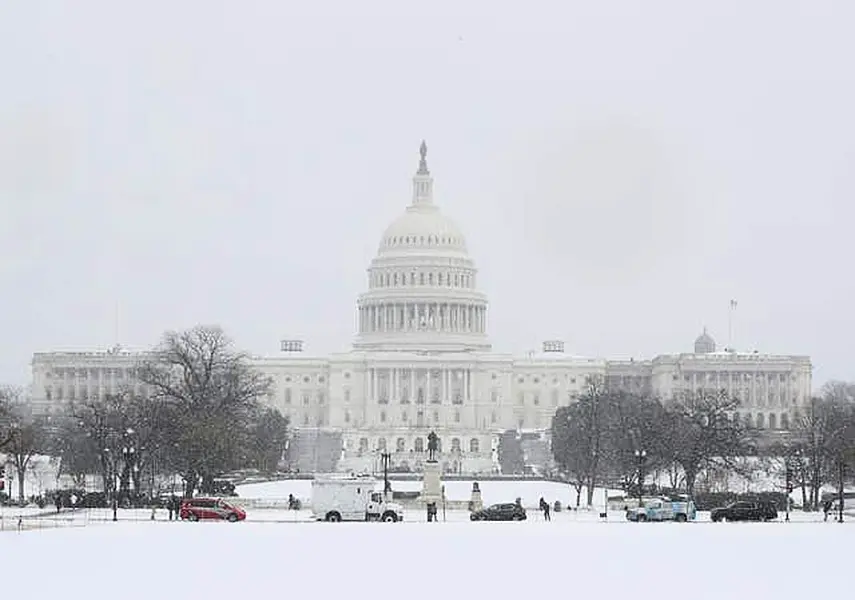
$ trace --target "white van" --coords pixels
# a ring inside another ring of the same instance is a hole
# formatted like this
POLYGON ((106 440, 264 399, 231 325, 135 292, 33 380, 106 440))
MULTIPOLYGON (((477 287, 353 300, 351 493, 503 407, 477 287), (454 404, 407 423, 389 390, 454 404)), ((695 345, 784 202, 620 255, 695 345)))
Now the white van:
POLYGON ((371 475, 332 476, 317 476, 312 483, 311 507, 315 520, 332 522, 347 521, 373 521, 398 522, 404 520, 403 508, 400 504, 388 501, 387 495, 377 489, 379 482, 371 475))

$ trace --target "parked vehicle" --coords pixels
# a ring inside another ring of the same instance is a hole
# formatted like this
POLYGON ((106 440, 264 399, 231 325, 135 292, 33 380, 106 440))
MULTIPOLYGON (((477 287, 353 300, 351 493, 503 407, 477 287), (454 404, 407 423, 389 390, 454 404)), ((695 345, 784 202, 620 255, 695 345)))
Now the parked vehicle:
POLYGON ((470 515, 470 521, 522 521, 527 519, 526 511, 520 504, 514 503, 504 503, 502 504, 495 504, 477 511, 473 511, 470 515))
POLYGON ((225 520, 231 522, 235 522, 245 520, 246 516, 246 512, 241 508, 218 498, 191 498, 182 500, 179 512, 180 519, 189 521, 210 520, 225 520))
POLYGON ((770 502, 755 502, 739 501, 730 504, 724 507, 716 508, 711 511, 711 521, 716 522, 739 521, 767 521, 774 520, 778 518, 777 510, 774 504, 770 502))
POLYGON ((317 477, 313 480, 311 506, 315 520, 332 522, 347 521, 370 521, 399 522, 404 520, 403 508, 400 504, 390 501, 391 493, 387 494, 377 490, 378 481, 372 475, 353 475, 351 476, 333 476, 317 477))
POLYGON ((689 500, 675 500, 664 498, 655 498, 644 501, 641 507, 628 508, 626 511, 626 517, 629 521, 638 522, 657 522, 668 521, 685 522, 696 519, 696 509, 694 503, 689 500))

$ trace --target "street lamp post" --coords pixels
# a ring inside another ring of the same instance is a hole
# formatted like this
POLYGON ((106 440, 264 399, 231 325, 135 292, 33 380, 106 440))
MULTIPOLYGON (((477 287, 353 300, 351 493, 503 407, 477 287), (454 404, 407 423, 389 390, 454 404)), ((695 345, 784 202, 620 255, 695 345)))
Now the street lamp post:
POLYGON ((385 451, 380 454, 383 466, 384 482, 384 499, 391 488, 390 483, 388 479, 388 470, 391 454, 387 451, 385 451))
POLYGON ((635 455, 638 462, 638 493, 639 507, 641 507, 643 503, 643 494, 644 472, 644 464, 646 457, 646 450, 641 449, 639 450, 635 450, 635 455))
POLYGON ((112 488, 111 492, 112 500, 112 520, 117 522, 117 518, 116 475, 115 460, 109 448, 105 448, 104 451, 106 459, 107 473, 106 482, 109 482, 112 488))
POLYGON ((838 522, 843 524, 844 520, 843 512, 844 506, 844 487, 845 467, 845 463, 842 457, 840 456, 838 466, 838 522))
POLYGON ((790 496, 792 492, 792 462, 789 456, 786 458, 785 475, 786 482, 785 483, 785 522, 790 522, 790 496))
POLYGON ((134 476, 138 473, 135 462, 136 456, 136 449, 132 438, 134 431, 131 427, 124 432, 125 442, 126 442, 122 449, 122 456, 124 463, 124 469, 127 479, 127 487, 124 492, 130 500, 130 494, 131 480, 135 481, 134 476))

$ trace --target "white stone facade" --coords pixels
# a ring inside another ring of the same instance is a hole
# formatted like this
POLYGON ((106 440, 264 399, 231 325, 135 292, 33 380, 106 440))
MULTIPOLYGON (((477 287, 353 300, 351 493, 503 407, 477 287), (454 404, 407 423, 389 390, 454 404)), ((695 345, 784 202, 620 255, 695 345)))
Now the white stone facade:
MULTIPOLYGON (((698 353, 659 356, 650 361, 608 361, 564 355, 561 341, 544 342, 544 352, 522 357, 493 353, 488 338, 488 302, 478 287, 477 268, 467 252, 464 235, 433 203, 433 181, 426 164, 426 147, 422 145, 419 169, 414 178, 412 204, 383 234, 377 255, 369 267, 367 290, 357 299, 358 327, 352 352, 324 357, 303 356, 301 343, 284 341, 281 356, 254 359, 255 366, 274 380, 268 403, 290 418, 293 427, 341 432, 343 444, 338 470, 378 470, 380 452, 390 452, 392 466, 419 470, 426 457, 427 435, 433 429, 441 439, 440 461, 447 472, 485 473, 495 471, 497 434, 508 429, 548 431, 555 408, 574 401, 591 377, 605 377, 608 383, 667 397, 680 390, 710 386, 723 387, 743 398, 742 417, 761 427, 781 427, 791 421, 792 411, 811 397, 811 367, 809 358, 714 352, 714 341, 699 338, 698 353)), ((105 352, 40 352, 33 356, 32 400, 38 410, 50 411, 75 398, 103 396, 129 385, 145 392, 133 378, 141 353, 114 350, 105 352)))

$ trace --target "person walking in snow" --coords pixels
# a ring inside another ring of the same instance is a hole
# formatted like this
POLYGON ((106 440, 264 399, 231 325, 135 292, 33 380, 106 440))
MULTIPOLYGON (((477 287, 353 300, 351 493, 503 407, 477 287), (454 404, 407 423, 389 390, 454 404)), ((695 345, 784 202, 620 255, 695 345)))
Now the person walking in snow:
POLYGON ((549 503, 545 501, 546 500, 541 496, 539 504, 544 516, 545 521, 551 521, 550 508, 549 503))

